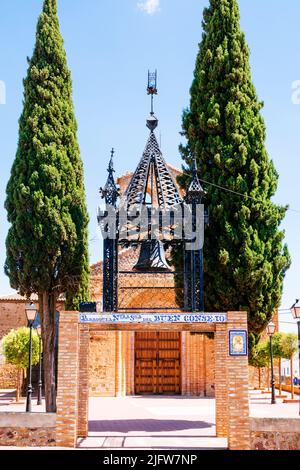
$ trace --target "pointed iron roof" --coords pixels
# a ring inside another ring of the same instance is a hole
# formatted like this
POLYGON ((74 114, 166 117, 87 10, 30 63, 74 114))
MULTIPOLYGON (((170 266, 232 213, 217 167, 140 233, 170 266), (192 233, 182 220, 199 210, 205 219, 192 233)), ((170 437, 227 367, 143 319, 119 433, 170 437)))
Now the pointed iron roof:
POLYGON ((125 196, 127 207, 139 205, 145 203, 147 192, 150 173, 153 174, 155 189, 158 205, 161 208, 170 208, 182 202, 178 189, 165 162, 154 132, 151 130, 143 155, 127 189, 125 196))
POLYGON ((200 201, 206 194, 206 193, 201 184, 198 177, 198 171, 196 159, 194 157, 193 161, 192 172, 192 179, 189 187, 187 193, 186 200, 188 201, 193 199, 195 200, 199 199, 200 201))

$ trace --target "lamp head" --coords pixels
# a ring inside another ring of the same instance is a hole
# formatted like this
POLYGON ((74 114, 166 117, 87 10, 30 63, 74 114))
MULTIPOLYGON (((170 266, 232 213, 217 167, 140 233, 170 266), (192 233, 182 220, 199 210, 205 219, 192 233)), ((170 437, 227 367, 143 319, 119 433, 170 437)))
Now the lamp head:
POLYGON ((291 312, 293 316, 294 319, 298 321, 300 321, 300 305, 298 306, 297 304, 299 303, 299 299, 296 299, 296 301, 292 307, 291 308, 291 312))
POLYGON ((275 323, 271 322, 270 322, 267 327, 267 333, 270 337, 273 336, 276 330, 276 326, 275 323))
POLYGON ((28 303, 30 304, 26 304, 25 309, 27 320, 29 324, 33 324, 36 318, 37 312, 37 305, 32 302, 28 303))

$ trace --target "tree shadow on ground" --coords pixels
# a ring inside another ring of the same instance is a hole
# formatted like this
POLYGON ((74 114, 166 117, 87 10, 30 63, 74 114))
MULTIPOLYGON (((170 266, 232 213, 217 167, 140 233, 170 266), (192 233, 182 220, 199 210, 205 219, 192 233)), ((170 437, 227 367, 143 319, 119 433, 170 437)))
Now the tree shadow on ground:
POLYGON ((136 419, 134 420, 114 420, 92 421, 89 422, 89 432, 110 432, 125 433, 137 431, 150 432, 173 431, 212 428, 214 424, 201 421, 175 420, 136 419))

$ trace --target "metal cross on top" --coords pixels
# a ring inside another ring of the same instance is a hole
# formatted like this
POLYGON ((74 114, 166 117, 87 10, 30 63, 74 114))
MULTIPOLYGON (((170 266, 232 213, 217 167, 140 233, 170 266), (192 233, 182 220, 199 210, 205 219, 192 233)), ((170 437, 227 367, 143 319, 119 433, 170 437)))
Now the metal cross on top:
POLYGON ((148 95, 151 95, 151 115, 154 115, 154 111, 153 102, 154 101, 153 97, 158 94, 157 83, 157 70, 154 72, 152 72, 148 71, 148 84, 147 91, 148 95))

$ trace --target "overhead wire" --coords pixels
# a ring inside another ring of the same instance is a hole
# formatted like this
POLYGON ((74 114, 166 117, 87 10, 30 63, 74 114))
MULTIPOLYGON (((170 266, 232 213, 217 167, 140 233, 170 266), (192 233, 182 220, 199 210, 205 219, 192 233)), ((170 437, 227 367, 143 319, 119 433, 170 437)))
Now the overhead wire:
MULTIPOLYGON (((244 194, 240 192, 236 191, 230 189, 207 181, 203 179, 199 178, 199 180, 203 183, 217 188, 230 193, 240 196, 246 199, 249 199, 261 204, 264 202, 260 200, 249 195, 244 194)), ((296 210, 288 207, 287 210, 288 211, 298 213, 300 214, 300 210, 296 210)))

